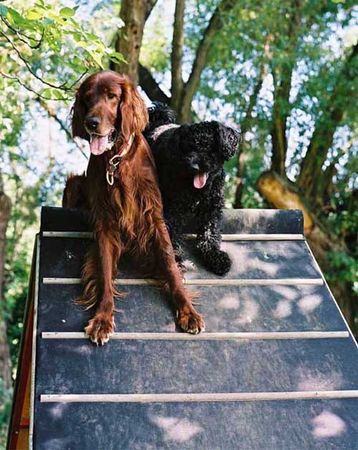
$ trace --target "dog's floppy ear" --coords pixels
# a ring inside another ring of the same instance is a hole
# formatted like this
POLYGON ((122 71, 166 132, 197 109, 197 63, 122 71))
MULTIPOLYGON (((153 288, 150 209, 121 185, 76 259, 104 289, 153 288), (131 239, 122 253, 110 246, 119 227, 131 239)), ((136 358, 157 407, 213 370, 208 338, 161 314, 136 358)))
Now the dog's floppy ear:
POLYGON ((139 134, 144 130, 148 122, 148 113, 144 101, 131 81, 126 77, 124 77, 124 81, 122 85, 122 95, 119 107, 121 116, 121 131, 125 141, 128 142, 132 134, 139 134))
POLYGON ((79 137, 83 139, 89 139, 88 133, 86 131, 84 127, 85 109, 83 102, 81 98, 81 94, 78 90, 76 94, 75 102, 72 108, 72 137, 79 137))
POLYGON ((241 133, 233 128, 229 127, 217 122, 217 126, 218 130, 217 129, 218 148, 225 160, 229 160, 237 152, 241 137, 241 133))

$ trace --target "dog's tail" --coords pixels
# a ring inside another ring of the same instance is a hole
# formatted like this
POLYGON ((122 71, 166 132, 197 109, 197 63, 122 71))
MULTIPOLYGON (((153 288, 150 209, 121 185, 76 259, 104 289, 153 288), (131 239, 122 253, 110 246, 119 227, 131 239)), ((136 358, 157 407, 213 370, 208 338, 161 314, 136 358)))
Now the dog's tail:
POLYGON ((176 122, 176 113, 165 104, 160 102, 154 102, 152 106, 148 108, 149 120, 149 124, 147 127, 146 131, 151 132, 156 128, 163 125, 172 124, 176 122))

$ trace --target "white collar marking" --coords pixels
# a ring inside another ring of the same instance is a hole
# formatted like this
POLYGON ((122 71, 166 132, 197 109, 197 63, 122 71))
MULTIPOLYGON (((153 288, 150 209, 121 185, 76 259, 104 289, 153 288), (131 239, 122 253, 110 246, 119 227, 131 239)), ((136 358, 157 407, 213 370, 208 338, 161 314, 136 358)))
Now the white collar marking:
POLYGON ((154 141, 164 132, 170 129, 177 128, 181 127, 180 126, 180 125, 170 123, 172 124, 168 124, 162 125, 154 129, 154 130, 152 133, 151 137, 154 141))

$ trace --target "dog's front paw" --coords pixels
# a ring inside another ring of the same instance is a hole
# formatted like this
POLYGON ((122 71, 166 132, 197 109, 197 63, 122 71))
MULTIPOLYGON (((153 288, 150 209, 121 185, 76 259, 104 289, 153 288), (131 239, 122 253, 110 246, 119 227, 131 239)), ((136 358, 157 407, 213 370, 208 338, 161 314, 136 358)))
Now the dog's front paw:
POLYGON ((113 334, 115 326, 114 319, 112 315, 102 313, 98 313, 94 318, 90 320, 85 330, 86 335, 90 338, 91 341, 97 345, 103 345, 109 341, 110 334, 113 334))
POLYGON ((193 307, 186 306, 179 309, 178 314, 177 321, 179 326, 182 330, 187 332, 191 334, 197 334, 205 330, 205 325, 203 317, 198 313, 197 313, 193 307))
POLYGON ((214 252, 212 252, 206 256, 204 263, 207 269, 212 272, 216 274, 221 276, 226 275, 229 271, 231 267, 232 263, 230 258, 228 254, 221 250, 217 250, 214 252))

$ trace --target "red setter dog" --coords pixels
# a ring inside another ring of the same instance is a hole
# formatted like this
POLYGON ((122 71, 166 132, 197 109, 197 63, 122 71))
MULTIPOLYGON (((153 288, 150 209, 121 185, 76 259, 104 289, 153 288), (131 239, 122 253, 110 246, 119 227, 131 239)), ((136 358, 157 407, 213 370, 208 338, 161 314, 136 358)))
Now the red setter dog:
POLYGON ((143 100, 129 79, 125 76, 109 71, 103 71, 88 77, 78 89, 73 110, 72 129, 73 137, 78 136, 90 142, 91 155, 86 175, 69 177, 64 193, 63 207, 83 207, 90 211, 95 234, 95 250, 87 255, 83 270, 83 279, 84 289, 80 302, 89 307, 96 305, 96 311, 85 330, 90 339, 97 344, 103 345, 114 331, 114 296, 118 294, 113 285, 113 279, 116 274, 118 260, 122 254, 129 251, 154 257, 156 265, 171 291, 177 313, 178 325, 185 331, 196 334, 204 329, 204 322, 200 314, 196 312, 192 304, 192 295, 183 288, 181 273, 176 264, 173 249, 163 217, 160 192, 157 183, 156 171, 150 150, 142 134, 148 120, 147 110, 143 100))

